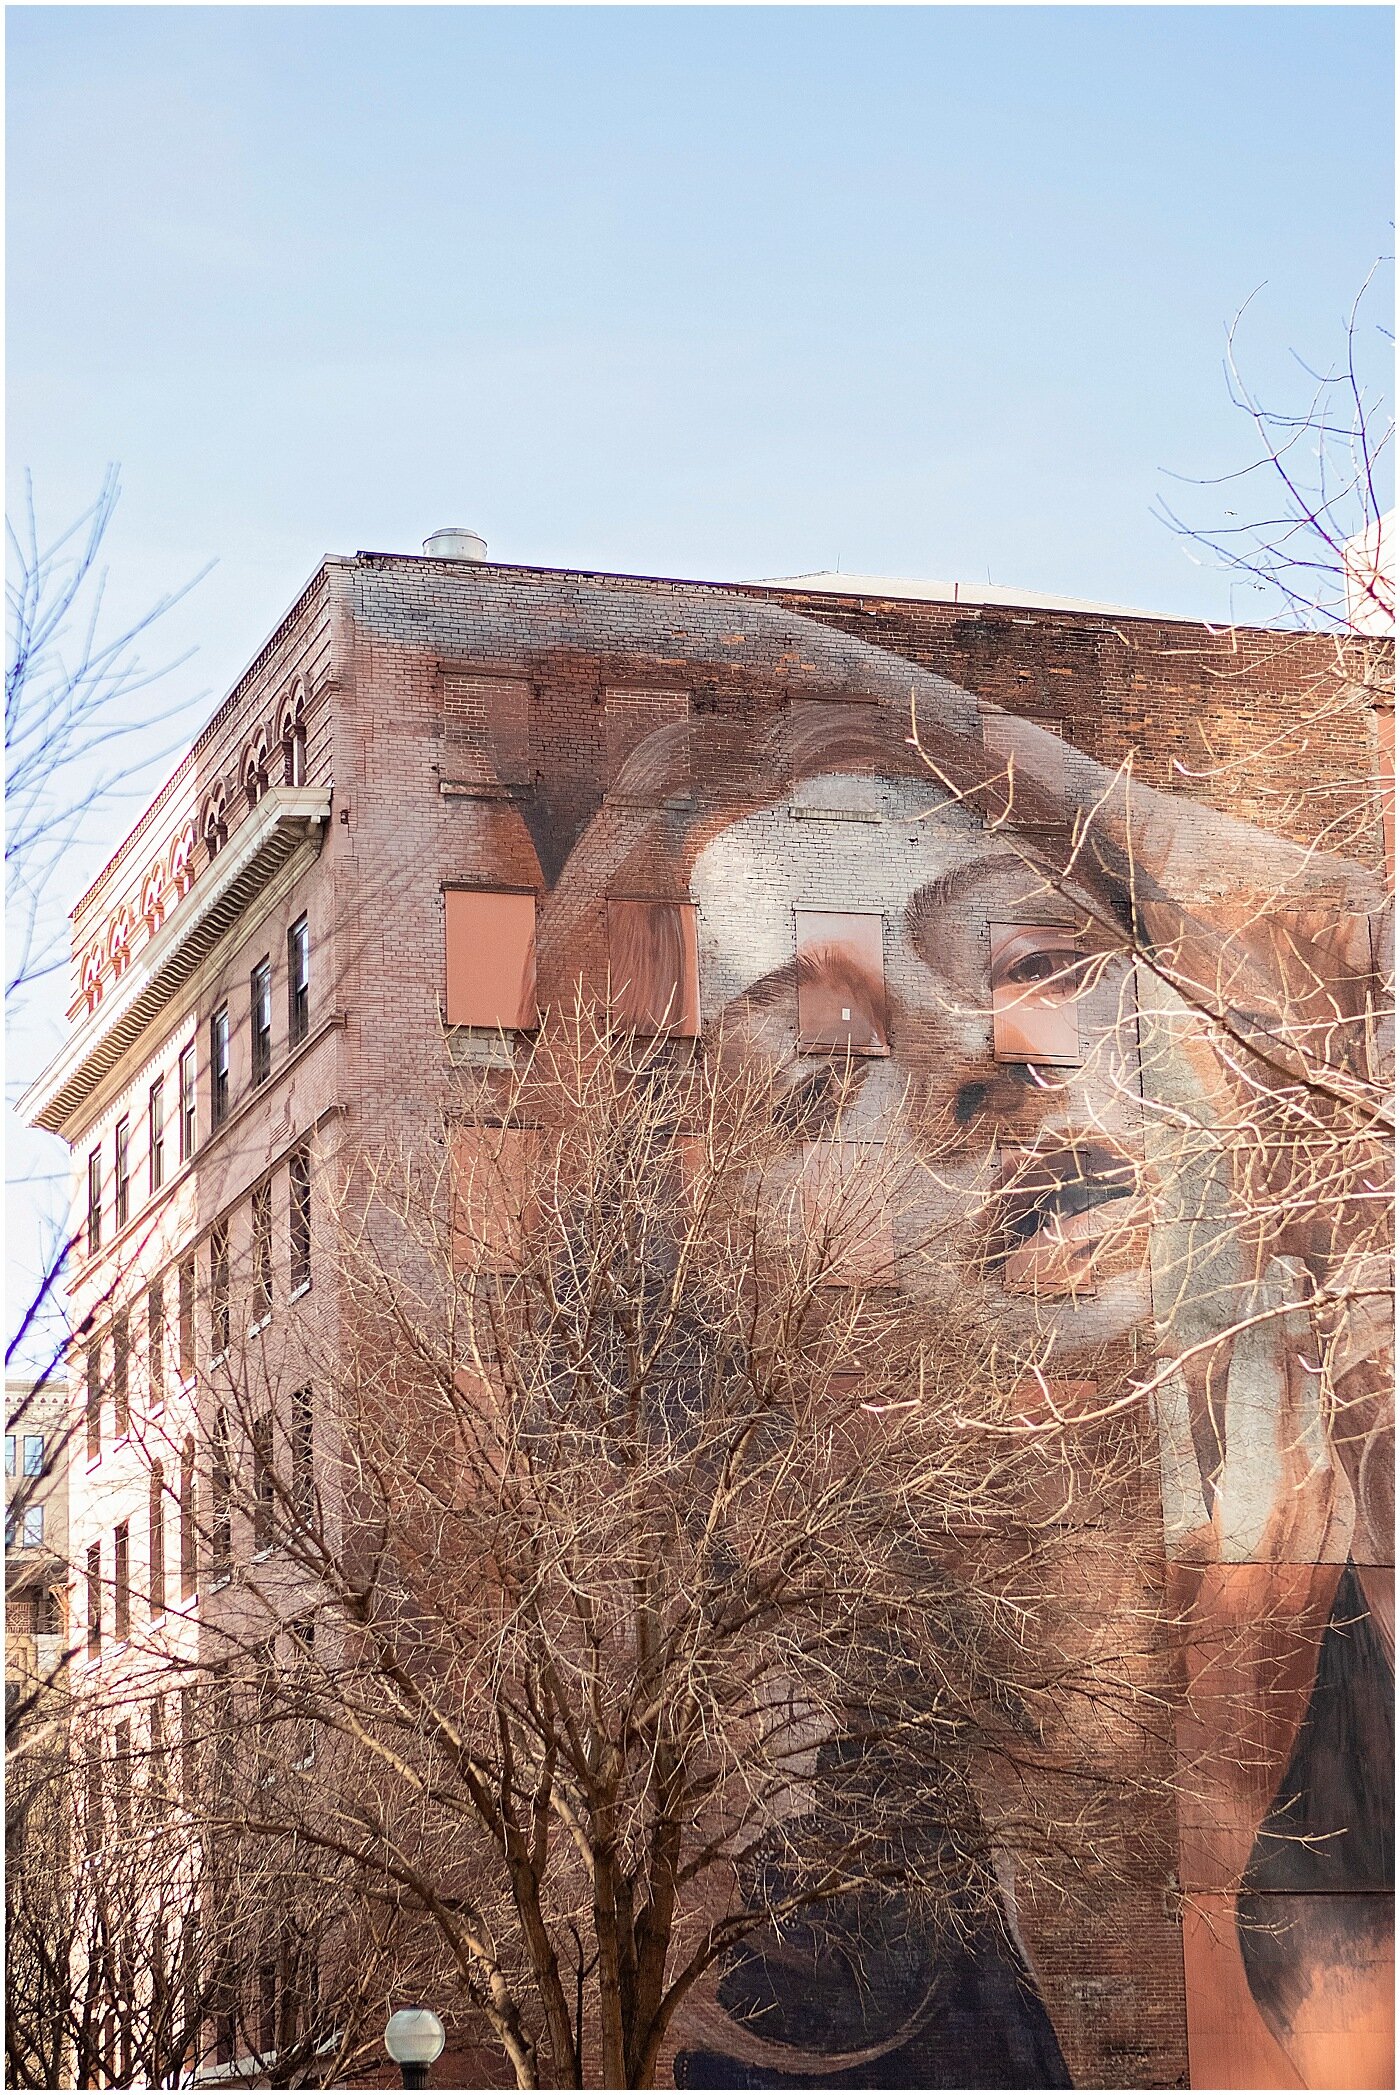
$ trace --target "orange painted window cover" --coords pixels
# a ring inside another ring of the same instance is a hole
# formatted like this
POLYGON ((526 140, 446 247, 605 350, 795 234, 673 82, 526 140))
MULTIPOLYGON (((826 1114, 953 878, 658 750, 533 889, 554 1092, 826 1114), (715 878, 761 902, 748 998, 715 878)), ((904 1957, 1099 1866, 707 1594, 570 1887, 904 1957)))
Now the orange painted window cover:
POLYGON ((609 900, 607 904, 610 1012, 618 1024, 647 1033, 668 1033, 674 1037, 695 1038, 700 1028, 696 907, 688 902, 640 899, 609 900))
POLYGON ((540 1135, 534 1128, 503 1128, 470 1123, 453 1131, 454 1200, 452 1257, 456 1272, 513 1272, 521 1270, 533 1218, 531 1180, 538 1168, 540 1135))
POLYGON ((536 1024, 535 967, 535 895, 449 888, 445 893, 446 965, 446 1021, 448 1025, 529 1030, 536 1024))
POLYGON ((990 925, 990 975, 994 1053, 997 1061, 1072 1066, 1081 1060, 1076 1002, 1082 988, 1081 959, 1074 930, 1062 924, 990 925))
POLYGON ((888 1053, 888 1012, 884 968, 882 915, 798 909, 796 917, 798 1026, 801 1051, 881 1055, 888 1053))

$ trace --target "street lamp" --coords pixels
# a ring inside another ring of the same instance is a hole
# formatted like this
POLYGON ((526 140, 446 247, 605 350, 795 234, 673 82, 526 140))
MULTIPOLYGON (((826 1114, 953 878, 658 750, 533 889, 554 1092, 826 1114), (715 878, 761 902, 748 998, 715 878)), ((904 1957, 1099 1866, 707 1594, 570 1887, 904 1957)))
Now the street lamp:
POLYGON ((441 2054, 446 2043, 443 2022, 430 2010, 419 2006, 395 2010, 386 2025, 384 2040, 389 2056, 400 2067, 403 2088, 420 2089, 428 2086, 428 2070, 441 2054))

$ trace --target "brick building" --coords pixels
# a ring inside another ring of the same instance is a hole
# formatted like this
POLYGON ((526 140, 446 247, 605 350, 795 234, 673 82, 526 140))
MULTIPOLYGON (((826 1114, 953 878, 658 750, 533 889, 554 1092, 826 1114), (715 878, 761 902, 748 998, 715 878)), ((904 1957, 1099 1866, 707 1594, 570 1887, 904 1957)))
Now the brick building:
MULTIPOLYGON (((32 1120, 69 1141, 75 1172, 72 1542, 84 1678, 136 1693, 152 1636, 194 1660, 240 1561, 263 1553, 255 1525, 208 1539, 193 1508, 219 1500, 216 1365, 246 1341, 273 1359, 265 1429, 312 1471, 327 1427, 298 1332, 314 1306, 318 1346, 335 1342, 335 1279, 322 1190, 335 1157, 451 1105, 458 1070, 488 1062, 582 974, 601 982, 636 911, 669 913, 679 937, 665 1000, 695 1032, 752 984, 837 943, 876 985, 863 1013, 809 970, 793 1004, 794 1053, 883 1055, 946 1086, 950 1111, 1008 1149, 1036 1144, 1046 1113, 1034 1072, 1074 1069, 1090 1007, 1027 1006, 1014 966, 1059 968, 1076 935, 1061 909, 1030 906, 994 848, 1006 829, 1063 858, 1094 808, 1104 909, 1183 905, 1210 922, 1238 896, 1288 886, 1293 908, 1370 925, 1381 853, 1377 808, 1356 798, 1378 757, 1375 721, 1351 708, 1315 709, 1305 786, 1256 753, 1283 748, 1334 657, 1330 642, 856 578, 721 585, 371 553, 326 561, 74 911, 70 1036, 26 1101, 32 1120), (949 1019, 959 940, 987 979, 949 1019), (913 936, 935 887, 942 916, 932 959, 913 936), (911 696, 929 762, 908 751, 911 696)), ((1326 2050, 1212 1924, 1240 1895, 1241 1867, 1202 1860, 1187 1843, 1177 1861, 1116 1894, 1071 1942, 1020 1919, 1026 1963, 1074 2084, 1318 2085, 1326 2050)), ((1093 1239, 1042 1220, 1004 1263, 1004 1290, 1055 1300, 1065 1375, 1081 1350, 1136 1347, 1156 1307, 1145 1275, 1093 1275, 1093 1239)), ((1379 1617, 1391 1558, 1360 1510, 1349 1527, 1282 1559, 1321 1642, 1339 1607, 1379 1617)), ((1352 1955, 1370 1969, 1388 1885, 1364 1857, 1350 1880, 1264 1889, 1352 1915, 1352 1955)), ((298 1583, 270 1567, 280 1595, 275 1663, 295 1653, 298 1583)), ((1212 1485, 1196 1478, 1206 1514, 1164 1506, 1164 1560, 1211 1509, 1212 1485)), ((1250 1573, 1281 1570, 1267 1547, 1232 1550, 1250 1573)), ((1171 1260, 1159 1244, 1150 1263, 1159 1294, 1171 1260)), ((1376 2022, 1371 1996, 1346 2014, 1376 2022)))

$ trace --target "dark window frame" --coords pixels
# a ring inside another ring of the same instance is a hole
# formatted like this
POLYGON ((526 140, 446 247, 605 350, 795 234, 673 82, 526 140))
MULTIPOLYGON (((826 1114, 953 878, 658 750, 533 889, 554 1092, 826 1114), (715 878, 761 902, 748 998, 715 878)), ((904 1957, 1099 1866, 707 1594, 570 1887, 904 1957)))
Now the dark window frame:
POLYGON ((193 1156, 197 1141, 197 1057, 195 1045, 191 1043, 182 1052, 179 1058, 177 1080, 179 1124, 179 1155, 181 1164, 188 1162, 193 1156))
POLYGON ((288 1047, 294 1048, 307 1038, 309 1030, 310 951, 308 918, 304 913, 289 929, 287 935, 288 995, 288 1047))
POLYGON ((87 1207, 86 1230, 87 1253, 89 1257, 96 1255, 101 1248, 102 1238, 102 1152, 100 1146, 89 1153, 87 1169, 87 1207))
POLYGON ((265 957, 252 970, 250 976, 250 1054, 251 1084, 255 1089, 266 1083, 272 1073, 272 973, 270 959, 265 957))
POLYGON ((160 1190, 165 1181, 165 1082, 163 1072, 150 1086, 148 1096, 148 1115, 149 1190, 152 1196, 160 1190))
POLYGON ((116 1228, 121 1229, 128 1222, 130 1213, 130 1121, 128 1115, 123 1115, 116 1125, 114 1144, 114 1210, 116 1228))
POLYGON ((294 1296, 310 1288, 312 1276, 311 1168, 309 1151, 303 1146, 293 1150, 288 1159, 289 1223, 289 1290, 294 1296))
POLYGON ((226 1003, 211 1015, 209 1023, 210 1053, 210 1121, 211 1131, 221 1127, 228 1118, 230 1104, 229 1013, 226 1003))

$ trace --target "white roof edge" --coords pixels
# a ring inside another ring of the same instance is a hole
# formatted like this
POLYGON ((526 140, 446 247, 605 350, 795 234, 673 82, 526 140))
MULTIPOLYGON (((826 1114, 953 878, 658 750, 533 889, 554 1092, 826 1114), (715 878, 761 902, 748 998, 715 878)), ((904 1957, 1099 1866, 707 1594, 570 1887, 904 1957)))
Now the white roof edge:
POLYGON ((1014 608, 1057 610, 1141 618, 1159 618, 1164 616, 1138 608, 977 584, 821 571, 807 574, 749 579, 748 586, 772 586, 854 596, 868 596, 1014 608))
POLYGON ((247 873, 254 872, 271 839, 281 833, 283 844, 294 844, 301 833, 309 838, 330 819, 331 787, 319 786, 269 787, 216 860, 203 871, 158 931, 140 947, 117 986, 70 1033, 46 1068, 36 1076, 16 1103, 16 1111, 29 1125, 57 1133, 120 1057, 110 1047, 124 1023, 138 1026, 131 1039, 139 1038, 152 1019, 139 1017, 141 1002, 204 930, 212 947, 226 925, 207 932, 219 910, 247 873))

